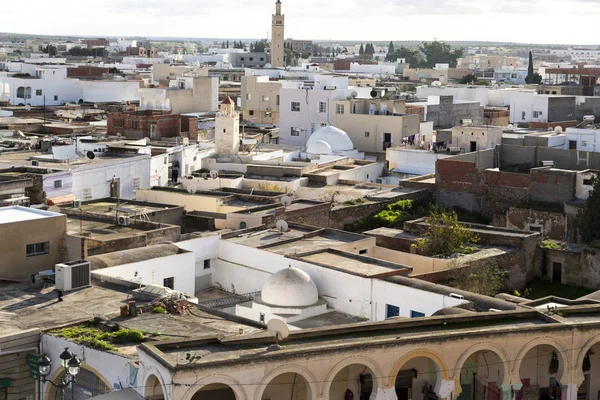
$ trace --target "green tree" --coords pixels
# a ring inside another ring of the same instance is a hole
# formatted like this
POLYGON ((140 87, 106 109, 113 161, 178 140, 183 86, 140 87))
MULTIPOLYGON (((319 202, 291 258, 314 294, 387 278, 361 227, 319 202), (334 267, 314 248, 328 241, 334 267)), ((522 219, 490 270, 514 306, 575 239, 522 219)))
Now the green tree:
POLYGON ((42 52, 47 54, 51 57, 57 55, 58 53, 57 47, 49 44, 42 49, 42 52))
POLYGON ((453 49, 452 46, 444 42, 436 41, 424 42, 419 46, 419 50, 425 55, 425 62, 424 66, 430 68, 434 67, 436 63, 449 63, 451 68, 455 68, 457 64, 457 59, 462 57, 464 54, 464 49, 453 49))
POLYGON ((534 78, 534 73, 533 58, 532 53, 533 52, 529 51, 529 55, 528 72, 526 82, 528 83, 532 83, 534 78))
POLYGON ((459 289, 484 295, 493 297, 497 295, 504 286, 507 273, 493 261, 487 262, 483 265, 463 266, 456 260, 453 260, 448 263, 450 268, 450 286, 459 289))
POLYGON ((226 44, 226 48, 229 49, 229 40, 227 40, 226 44))
POLYGON ((359 55, 363 55, 364 53, 364 48, 362 42, 359 49, 359 55))
POLYGON ((395 50, 394 49, 394 45, 392 41, 390 41, 390 43, 388 47, 388 54, 394 54, 395 50))
POLYGON ((394 61, 398 58, 404 58, 410 67, 414 68, 422 66, 424 62, 421 54, 419 50, 409 48, 405 46, 401 46, 395 53, 393 57, 389 57, 389 52, 385 59, 389 61, 394 61))
POLYGON ((583 209, 578 213, 577 222, 582 241, 589 244, 600 239, 600 179, 597 177, 592 180, 592 189, 589 194, 588 198, 585 202, 583 209))
POLYGON ((478 78, 473 74, 468 74, 464 76, 459 80, 459 83, 464 84, 473 84, 477 82, 478 80, 478 78))
POLYGON ((541 75, 539 73, 535 72, 534 74, 533 72, 533 77, 531 80, 528 75, 525 80, 527 84, 539 84, 541 83, 543 79, 541 75))
POLYGON ((479 237, 468 228, 459 222, 455 210, 443 211, 433 209, 426 219, 428 226, 426 231, 421 239, 417 239, 415 246, 425 255, 430 256, 442 255, 443 256, 449 256, 456 253, 467 253, 472 251, 468 244, 478 242, 479 237))

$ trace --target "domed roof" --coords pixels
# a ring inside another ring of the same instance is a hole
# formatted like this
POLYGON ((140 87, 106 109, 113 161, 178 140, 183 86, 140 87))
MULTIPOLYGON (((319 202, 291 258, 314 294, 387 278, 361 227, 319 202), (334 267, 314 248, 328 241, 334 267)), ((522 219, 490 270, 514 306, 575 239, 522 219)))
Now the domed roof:
POLYGON ((318 292, 316 286, 308 274, 297 268, 290 267, 276 272, 269 277, 262 289, 261 297, 262 301, 270 305, 286 307, 302 307, 312 305, 318 302, 318 292))
POLYGON ((332 154, 333 150, 330 144, 323 140, 316 140, 314 141, 308 145, 307 150, 308 153, 313 154, 325 155, 332 154))
POLYGON ((307 142, 307 152, 313 154, 331 154, 329 153, 321 153, 320 151, 328 150, 322 144, 316 142, 324 142, 330 146, 332 153, 343 151, 349 151, 354 149, 352 141, 347 134, 347 133, 340 129, 332 126, 326 126, 318 129, 310 136, 307 142), (312 148, 315 152, 311 151, 312 148))

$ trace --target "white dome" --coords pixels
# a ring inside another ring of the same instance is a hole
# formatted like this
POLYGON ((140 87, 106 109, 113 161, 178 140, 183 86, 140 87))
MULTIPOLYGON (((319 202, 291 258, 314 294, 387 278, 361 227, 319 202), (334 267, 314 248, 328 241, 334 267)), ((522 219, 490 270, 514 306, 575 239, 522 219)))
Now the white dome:
POLYGON ((273 306, 292 307, 302 307, 312 305, 318 302, 318 292, 316 286, 307 273, 297 268, 290 267, 276 272, 269 277, 262 289, 261 298, 263 302, 273 306))
MULTIPOLYGON (((332 126, 326 126, 318 129, 309 137, 307 144, 307 152, 313 154, 324 154, 318 152, 319 150, 325 150, 322 144, 316 142, 325 142, 331 148, 332 152, 349 151, 354 149, 353 144, 347 133, 342 130, 332 126), (311 148, 317 151, 317 152, 312 152, 311 148)), ((329 154, 331 153, 324 153, 329 154)))
POLYGON ((328 155, 333 153, 333 150, 331 146, 326 141, 320 140, 316 140, 309 144, 307 148, 307 152, 311 154, 328 155))

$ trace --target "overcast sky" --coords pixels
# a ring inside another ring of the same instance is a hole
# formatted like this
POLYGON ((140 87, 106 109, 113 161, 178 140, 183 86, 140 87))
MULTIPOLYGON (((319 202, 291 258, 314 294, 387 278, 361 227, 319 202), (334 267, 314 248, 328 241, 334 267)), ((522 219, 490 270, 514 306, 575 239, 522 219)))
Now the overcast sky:
MULTIPOLYGON (((377 2, 350 0, 283 0, 282 8, 286 18, 285 38, 328 40, 474 40, 569 44, 600 44, 600 29, 596 23, 600 13, 599 0, 381 0, 377 2)), ((24 2, 4 0, 0 6, 0 31, 22 33, 109 36, 158 36, 183 37, 265 38, 270 28, 274 0, 101 0, 28 0, 24 2)))

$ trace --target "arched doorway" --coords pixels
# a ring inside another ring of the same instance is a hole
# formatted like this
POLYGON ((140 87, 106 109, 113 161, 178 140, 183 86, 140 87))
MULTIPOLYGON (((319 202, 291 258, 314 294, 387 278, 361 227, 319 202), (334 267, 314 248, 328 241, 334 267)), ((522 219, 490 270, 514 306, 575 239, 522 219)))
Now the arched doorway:
POLYGON ((561 399, 561 387, 560 378, 564 369, 564 361, 559 351, 554 346, 547 344, 539 344, 528 350, 522 357, 520 361, 519 374, 520 379, 523 386, 520 392, 517 396, 517 400, 524 399, 550 397, 550 399, 557 400, 561 399))
POLYGON ((165 396, 160 380, 154 375, 150 375, 146 381, 145 387, 145 391, 144 398, 150 400, 165 400, 165 396))
POLYGON ((592 400, 597 398, 597 394, 600 393, 600 343, 596 343, 588 349, 583 349, 580 356, 582 372, 583 372, 584 378, 578 389, 578 399, 592 400))
MULTIPOLYGON (((104 380, 93 372, 81 366, 79 373, 77 374, 74 386, 70 387, 64 389, 64 396, 59 389, 52 387, 49 392, 48 399, 61 400, 85 400, 104 394, 112 392, 112 388, 107 385, 104 380)), ((61 381, 67 370, 63 370, 54 381, 61 381)))
POLYGON ((504 364, 501 358, 494 351, 488 350, 482 350, 472 353, 464 362, 460 371, 460 382, 462 391, 458 398, 460 400, 502 400, 501 386, 504 378, 505 370, 504 364))
POLYGON ((298 400, 312 400, 312 395, 310 387, 306 379, 300 374, 292 372, 288 372, 277 376, 269 382, 261 396, 261 400, 289 399, 298 400))
POLYGON ((376 375, 366 366, 362 364, 353 364, 345 367, 335 375, 330 386, 329 395, 329 399, 344 399, 345 395, 348 390, 352 392, 354 400, 369 400, 375 396, 377 390, 376 385, 376 375))
POLYGON ((395 389, 398 400, 426 400, 435 396, 439 391, 442 381, 442 373, 441 368, 436 361, 429 357, 425 356, 417 356, 406 361, 401 367, 396 376, 395 385, 395 389))
POLYGON ((232 388, 225 384, 218 383, 214 383, 205 386, 195 393, 191 400, 236 400, 235 394, 232 388))

